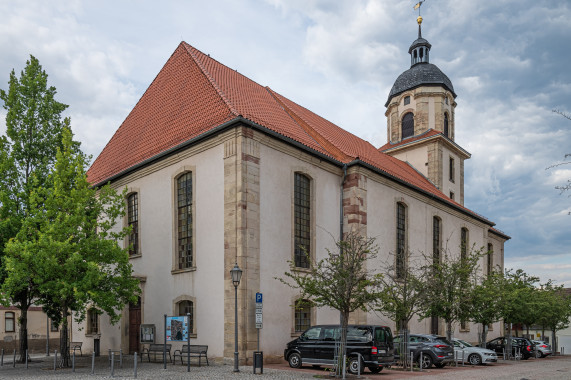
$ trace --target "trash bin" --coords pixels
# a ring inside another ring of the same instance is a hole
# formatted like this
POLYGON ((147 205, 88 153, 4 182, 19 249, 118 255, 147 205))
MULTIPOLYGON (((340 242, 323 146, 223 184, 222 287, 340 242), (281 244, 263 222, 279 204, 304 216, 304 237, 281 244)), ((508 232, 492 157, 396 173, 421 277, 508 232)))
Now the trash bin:
POLYGON ((94 339, 94 350, 95 356, 99 357, 100 355, 100 336, 96 336, 94 339))
POLYGON ((254 351, 253 354, 253 373, 256 374, 256 369, 259 368, 260 370, 260 374, 263 374, 263 351, 254 351))

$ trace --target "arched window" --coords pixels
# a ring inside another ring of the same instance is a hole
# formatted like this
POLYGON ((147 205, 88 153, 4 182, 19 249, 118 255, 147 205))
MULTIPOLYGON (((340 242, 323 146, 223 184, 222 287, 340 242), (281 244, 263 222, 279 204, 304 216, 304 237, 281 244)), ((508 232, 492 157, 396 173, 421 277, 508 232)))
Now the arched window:
POLYGON ((177 226, 178 248, 178 269, 192 268, 193 264, 193 244, 192 240, 193 228, 192 201, 193 203, 192 182, 192 172, 187 172, 177 178, 177 226))
POLYGON ((487 265, 487 275, 489 276, 492 274, 493 270, 493 252, 494 254, 493 247, 493 246, 490 242, 488 245, 487 265))
POLYGON ((294 188, 294 261, 296 267, 309 268, 311 252, 310 253, 311 243, 311 181, 309 177, 300 173, 295 173, 294 188))
POLYGON ((467 258, 468 247, 469 241, 469 236, 468 229, 466 228, 462 228, 461 231, 461 257, 463 260, 467 258))
POLYGON ((444 135, 447 137, 449 137, 449 126, 448 113, 444 113, 444 126, 443 131, 444 129, 444 135))
POLYGON ((413 136, 414 134, 414 117, 413 113, 409 112, 410 113, 405 114, 402 120, 402 139, 413 136))
POLYGON ((310 303, 306 300, 302 299, 298 299, 295 303, 294 330, 296 332, 302 332, 306 330, 310 327, 311 323, 311 308, 310 303))
POLYGON ((433 263, 436 264, 440 262, 441 239, 441 221, 439 217, 435 216, 433 218, 433 263))
POLYGON ((138 211, 138 193, 132 193, 127 197, 128 208, 127 212, 128 224, 131 228, 131 231, 128 237, 129 249, 129 255, 135 255, 139 254, 139 233, 138 224, 139 220, 138 211))
POLYGON ((402 203, 397 203, 396 226, 396 268, 395 273, 397 278, 403 278, 404 276, 406 265, 406 206, 402 203))
POLYGON ((190 313, 189 333, 192 334, 194 333, 194 304, 192 301, 188 300, 183 300, 178 303, 176 308, 178 316, 185 316, 190 313))

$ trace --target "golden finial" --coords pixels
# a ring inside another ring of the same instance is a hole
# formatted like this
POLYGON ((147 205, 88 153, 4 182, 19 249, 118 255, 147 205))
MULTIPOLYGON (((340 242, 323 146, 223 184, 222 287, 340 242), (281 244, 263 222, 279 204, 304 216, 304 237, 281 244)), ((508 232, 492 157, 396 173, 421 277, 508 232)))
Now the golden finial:
POLYGON ((420 26, 423 20, 424 19, 420 16, 417 17, 417 22, 419 26, 420 26))

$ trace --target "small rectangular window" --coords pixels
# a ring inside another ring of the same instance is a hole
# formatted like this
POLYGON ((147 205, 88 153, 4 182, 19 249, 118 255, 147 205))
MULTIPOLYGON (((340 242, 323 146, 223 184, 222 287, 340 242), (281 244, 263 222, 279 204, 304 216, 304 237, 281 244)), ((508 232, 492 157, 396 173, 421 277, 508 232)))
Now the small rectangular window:
POLYGON ((306 330, 310 327, 311 323, 311 308, 309 305, 307 300, 298 300, 295 304, 294 328, 295 332, 302 332, 306 330))
POLYGON ((454 183, 455 181, 455 165, 454 158, 450 157, 449 160, 449 180, 454 183))
POLYGON ((87 334, 98 334, 99 332, 99 314, 96 309, 92 308, 88 310, 87 315, 87 334))
POLYGON ((404 105, 406 105, 410 104, 410 96, 406 96, 405 98, 404 96, 404 105))
POLYGON ((454 200, 454 196, 455 196, 454 192, 450 191, 450 199, 454 200))
POLYGON ((50 319, 50 331, 53 332, 58 332, 59 328, 58 330, 58 325, 57 325, 53 322, 54 321, 50 319))
POLYGON ((13 312, 6 312, 5 315, 5 331, 8 332, 15 332, 15 313, 13 312))

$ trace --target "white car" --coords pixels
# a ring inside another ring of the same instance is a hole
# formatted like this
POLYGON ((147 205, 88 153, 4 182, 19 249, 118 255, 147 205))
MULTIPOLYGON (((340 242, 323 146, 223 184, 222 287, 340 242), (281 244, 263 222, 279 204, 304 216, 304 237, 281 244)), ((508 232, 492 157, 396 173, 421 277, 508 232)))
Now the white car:
POLYGON ((451 338, 454 345, 455 355, 456 360, 465 362, 473 365, 477 365, 497 362, 498 359, 495 351, 489 349, 473 346, 469 343, 459 339, 451 338))

